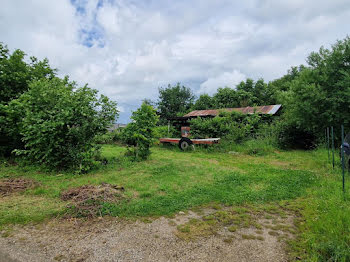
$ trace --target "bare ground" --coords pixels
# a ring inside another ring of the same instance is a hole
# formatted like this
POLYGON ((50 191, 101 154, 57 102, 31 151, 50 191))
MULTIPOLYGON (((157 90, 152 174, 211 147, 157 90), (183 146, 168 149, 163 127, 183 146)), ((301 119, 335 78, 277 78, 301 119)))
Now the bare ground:
MULTIPOLYGON (((17 226, 10 232, 1 231, 0 244, 0 261, 18 262, 45 261, 185 261, 247 261, 251 262, 258 261, 288 261, 284 243, 281 237, 292 237, 291 234, 273 227, 276 220, 285 225, 293 226, 293 217, 289 216, 281 218, 276 215, 260 217, 258 221, 263 227, 259 230, 255 227, 239 228, 233 233, 224 226, 220 227, 216 233, 206 236, 201 236, 191 240, 185 240, 179 236, 178 225, 183 225, 193 219, 200 219, 204 216, 190 211, 186 214, 181 212, 173 218, 167 218, 163 217, 147 222, 138 221, 134 222, 108 217, 84 220, 72 219, 62 219, 52 220, 44 224, 21 227, 17 226)), ((206 210, 205 215, 213 211, 206 210)))
POLYGON ((34 181, 29 179, 23 178, 8 178, 6 179, 1 179, 0 182, 0 196, 5 196, 13 193, 20 192, 21 192, 29 188, 30 188, 34 187, 37 183, 34 181))

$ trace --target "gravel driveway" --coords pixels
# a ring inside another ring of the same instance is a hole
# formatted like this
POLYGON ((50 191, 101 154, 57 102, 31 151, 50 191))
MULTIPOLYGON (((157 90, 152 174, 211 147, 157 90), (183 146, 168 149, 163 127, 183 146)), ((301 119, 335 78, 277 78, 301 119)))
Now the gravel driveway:
MULTIPOLYGON (((60 219, 37 225, 21 227, 17 227, 7 236, 0 237, 0 261, 18 262, 63 261, 166 261, 247 261, 251 262, 258 261, 287 261, 283 242, 279 241, 277 235, 270 235, 268 229, 262 229, 261 233, 264 239, 263 241, 255 239, 243 239, 239 237, 233 237, 231 242, 222 241, 227 233, 224 229, 216 234, 191 241, 180 239, 176 234, 177 226, 199 216, 192 212, 186 214, 182 213, 171 219, 163 217, 147 222, 135 221, 131 222, 115 218, 103 218, 85 221, 73 219, 66 220, 60 219)), ((255 233, 253 228, 242 228, 233 234, 237 235, 255 233)))

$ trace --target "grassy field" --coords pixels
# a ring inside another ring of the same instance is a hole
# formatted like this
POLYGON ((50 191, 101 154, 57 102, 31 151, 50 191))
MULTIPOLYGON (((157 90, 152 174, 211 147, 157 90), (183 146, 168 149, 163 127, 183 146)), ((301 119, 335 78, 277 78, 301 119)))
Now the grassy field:
POLYGON ((155 217, 163 215, 172 215, 176 212, 210 204, 235 205, 278 203, 287 200, 292 201, 299 209, 302 219, 299 225, 300 231, 296 240, 290 243, 293 252, 299 256, 312 261, 350 261, 350 204, 341 192, 341 178, 339 168, 333 171, 327 160, 327 154, 325 150, 305 151, 270 151, 264 154, 254 155, 246 154, 243 146, 237 149, 242 152, 223 153, 200 150, 192 152, 181 152, 175 148, 153 147, 150 160, 142 162, 131 162, 123 156, 126 149, 115 145, 104 145, 102 152, 103 157, 108 159, 108 164, 86 175, 47 173, 40 172, 36 167, 15 165, 3 161, 0 168, 0 178, 19 177, 29 178, 39 182, 35 188, 0 198, 0 227, 7 227, 12 224, 39 222, 49 218, 66 214, 68 204, 60 200, 60 193, 67 189, 84 185, 107 183, 119 185, 125 188, 125 198, 117 203, 104 203, 100 210, 101 214, 122 217, 155 217))

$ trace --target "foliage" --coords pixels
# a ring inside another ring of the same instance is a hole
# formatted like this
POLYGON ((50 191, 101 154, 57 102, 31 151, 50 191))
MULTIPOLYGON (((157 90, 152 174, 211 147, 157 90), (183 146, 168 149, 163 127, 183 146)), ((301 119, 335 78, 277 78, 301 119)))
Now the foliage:
POLYGON ((50 67, 47 59, 40 61, 34 57, 30 57, 30 61, 28 64, 25 60, 25 53, 22 51, 17 49, 11 54, 6 46, 0 43, 0 121, 0 155, 9 155, 14 148, 23 148, 23 144, 21 141, 17 123, 19 120, 20 115, 14 116, 15 115, 9 116, 7 111, 8 109, 8 104, 11 100, 15 99, 28 90, 30 81, 43 78, 52 79, 56 74, 56 70, 50 67))
POLYGON ((158 119, 155 109, 151 106, 144 102, 139 109, 132 113, 131 119, 134 121, 130 123, 122 130, 122 138, 127 145, 133 146, 129 150, 129 154, 136 160, 144 160, 148 158, 150 154, 150 148, 154 140, 155 135, 154 133, 158 119))
POLYGON ((232 113, 222 112, 217 116, 213 118, 195 118, 190 121, 191 127, 191 131, 192 137, 198 138, 221 137, 221 138, 225 137, 235 142, 239 142, 240 141, 247 136, 255 133, 261 121, 261 117, 257 114, 248 115, 233 111, 232 113))
POLYGON ((195 102, 192 108, 194 110, 201 110, 214 109, 215 107, 215 102, 213 98, 209 95, 207 94, 203 94, 199 96, 199 97, 195 102))
POLYGON ((157 126, 154 130, 154 137, 157 138, 171 137, 175 137, 177 136, 175 128, 171 125, 169 127, 167 126, 157 126))
POLYGON ((159 90, 158 111, 160 118, 160 124, 167 124, 168 118, 177 116, 181 116, 187 113, 191 107, 194 101, 194 96, 192 92, 188 87, 182 86, 181 87, 179 83, 175 86, 170 86, 170 83, 167 88, 160 88, 159 90))
POLYGON ((273 104, 278 103, 276 104, 282 103, 284 94, 290 90, 291 82, 299 77, 301 72, 306 68, 303 64, 298 67, 293 66, 289 69, 285 75, 280 78, 274 80, 269 82, 267 87, 270 91, 272 94, 272 98, 271 96, 272 102, 273 104))
POLYGON ((106 128, 114 121, 117 114, 116 103, 111 101, 106 97, 102 95, 98 99, 97 91, 87 87, 77 88, 74 83, 69 83, 67 78, 63 80, 56 78, 51 79, 44 79, 33 81, 29 86, 29 90, 17 99, 11 101, 9 105, 9 115, 20 113, 22 119, 19 123, 21 136, 24 143, 24 149, 17 149, 16 153, 22 155, 33 163, 43 164, 49 167, 60 169, 77 169, 82 172, 88 170, 92 164, 93 156, 99 151, 94 142, 95 135, 100 135, 106 132, 106 128))
POLYGON ((226 88, 218 88, 217 92, 214 94, 213 99, 215 106, 215 107, 219 109, 224 108, 228 108, 239 107, 239 102, 238 102, 236 90, 233 89, 228 87, 224 87, 226 88))
POLYGON ((118 129, 111 131, 110 131, 106 133, 95 137, 95 142, 98 144, 109 144, 116 143, 121 141, 121 138, 122 128, 118 128, 118 129))
POLYGON ((228 108, 241 107, 263 105, 268 105, 274 102, 272 90, 268 88, 268 86, 262 78, 255 82, 251 79, 247 78, 245 82, 243 81, 236 86, 236 90, 228 87, 222 88, 218 88, 217 92, 213 96, 212 100, 215 108, 228 108))
POLYGON ((341 41, 337 41, 329 50, 321 46, 319 52, 314 52, 310 54, 307 60, 309 67, 304 69, 300 72, 298 77, 291 82, 290 90, 284 94, 283 104, 285 105, 285 117, 291 125, 303 131, 312 134, 317 139, 323 138, 325 127, 334 125, 336 134, 340 134, 340 125, 343 123, 346 129, 350 129, 350 36, 341 41))

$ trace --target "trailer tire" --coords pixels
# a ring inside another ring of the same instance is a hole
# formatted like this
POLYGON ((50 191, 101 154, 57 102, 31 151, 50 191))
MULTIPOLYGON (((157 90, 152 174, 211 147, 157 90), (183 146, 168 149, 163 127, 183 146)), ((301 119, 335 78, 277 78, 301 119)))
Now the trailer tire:
POLYGON ((181 138, 178 145, 180 149, 184 151, 189 149, 193 144, 193 143, 189 138, 185 137, 181 138))

